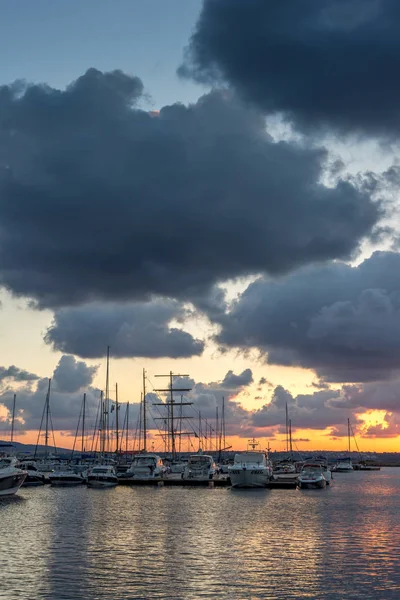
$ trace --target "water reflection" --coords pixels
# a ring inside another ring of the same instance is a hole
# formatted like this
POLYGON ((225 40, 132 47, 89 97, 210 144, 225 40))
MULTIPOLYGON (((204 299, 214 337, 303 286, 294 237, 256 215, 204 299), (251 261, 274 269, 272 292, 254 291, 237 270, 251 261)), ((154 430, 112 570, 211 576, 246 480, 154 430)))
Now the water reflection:
POLYGON ((62 600, 112 600, 140 598, 175 598, 179 599, 220 598, 240 599, 247 598, 313 598, 334 600, 360 598, 388 599, 400 597, 400 509, 398 501, 400 489, 400 469, 337 475, 333 486, 324 490, 269 490, 235 492, 223 489, 122 487, 107 490, 38 488, 20 490, 21 496, 0 504, 1 533, 0 540, 0 559, 5 567, 0 596, 12 600, 23 598, 62 600))

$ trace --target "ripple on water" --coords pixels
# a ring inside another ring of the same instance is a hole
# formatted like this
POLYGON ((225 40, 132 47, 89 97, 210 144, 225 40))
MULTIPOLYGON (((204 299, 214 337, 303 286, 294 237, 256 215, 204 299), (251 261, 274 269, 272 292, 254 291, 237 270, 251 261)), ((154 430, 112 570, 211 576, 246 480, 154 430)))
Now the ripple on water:
POLYGON ((384 469, 379 472, 355 472, 351 474, 337 474, 333 485, 325 490, 242 490, 187 488, 118 488, 107 490, 93 490, 80 487, 70 489, 40 488, 24 489, 14 498, 0 501, 2 582, 0 599, 111 600, 142 598, 167 598, 186 599, 209 598, 249 599, 266 598, 277 599, 308 598, 337 600, 358 598, 383 599, 400 598, 400 502, 400 469, 384 469))

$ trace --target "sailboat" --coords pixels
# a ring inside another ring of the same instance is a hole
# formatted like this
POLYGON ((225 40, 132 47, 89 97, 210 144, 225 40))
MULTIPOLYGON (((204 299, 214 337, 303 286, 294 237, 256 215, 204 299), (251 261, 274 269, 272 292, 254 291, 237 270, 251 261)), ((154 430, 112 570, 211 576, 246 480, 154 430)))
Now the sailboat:
POLYGON ((128 468, 125 473, 119 475, 119 479, 125 481, 129 480, 134 481, 153 481, 160 480, 164 475, 166 470, 160 456, 154 453, 147 453, 147 417, 146 394, 146 372, 144 368, 142 377, 143 383, 143 389, 141 401, 141 415, 139 437, 139 447, 143 439, 143 447, 139 453, 135 455, 130 466, 128 468))
POLYGON ((298 474, 296 470, 296 466, 293 461, 292 432, 291 420, 289 418, 288 407, 286 402, 286 451, 289 455, 275 464, 273 470, 273 479, 276 481, 297 481, 298 474))
POLYGON ((337 458, 335 471, 338 472, 345 473, 352 472, 353 468, 352 461, 350 456, 351 450, 351 437, 350 433, 351 433, 350 419, 348 419, 348 447, 349 457, 343 457, 337 458))
POLYGON ((107 349, 106 376, 106 392, 105 399, 101 393, 101 417, 100 440, 100 449, 101 457, 100 464, 95 465, 89 471, 87 475, 87 485, 90 487, 103 488, 114 487, 118 484, 118 480, 113 462, 106 459, 106 455, 109 451, 109 408, 110 404, 109 393, 109 372, 110 350, 110 345, 107 349))

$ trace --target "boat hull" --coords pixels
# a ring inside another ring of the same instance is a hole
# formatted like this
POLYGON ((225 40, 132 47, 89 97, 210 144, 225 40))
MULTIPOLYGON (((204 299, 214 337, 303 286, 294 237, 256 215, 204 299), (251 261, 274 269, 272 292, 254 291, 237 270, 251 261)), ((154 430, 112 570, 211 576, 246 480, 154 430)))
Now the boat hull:
POLYGON ((228 470, 232 488, 260 488, 267 487, 270 479, 270 474, 268 469, 245 469, 236 468, 228 470))
POLYGON ((301 480, 299 477, 298 483, 298 487, 301 489, 322 489, 326 487, 326 481, 323 477, 323 479, 313 480, 301 480))
POLYGON ((7 496, 16 494, 23 483, 26 477, 26 473, 22 473, 20 474, 10 475, 0 478, 0 496, 7 496))
POLYGON ((89 475, 87 482, 88 487, 99 488, 107 488, 114 487, 118 485, 118 479, 116 478, 108 478, 90 477, 89 475))
POLYGON ((65 478, 51 477, 49 478, 51 486, 68 487, 69 487, 81 485, 85 482, 83 478, 65 478))

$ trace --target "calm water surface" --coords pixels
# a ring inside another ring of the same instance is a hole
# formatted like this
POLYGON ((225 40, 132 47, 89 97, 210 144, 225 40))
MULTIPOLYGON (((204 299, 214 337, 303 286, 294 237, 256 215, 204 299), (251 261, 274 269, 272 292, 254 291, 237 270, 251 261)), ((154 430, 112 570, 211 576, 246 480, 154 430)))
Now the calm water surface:
POLYGON ((356 472, 349 474, 336 474, 334 484, 325 490, 249 490, 237 491, 226 489, 120 487, 108 490, 79 488, 59 489, 48 487, 22 489, 16 497, 0 501, 0 560, 1 570, 0 599, 104 600, 162 598, 190 599, 207 598, 251 599, 263 598, 400 599, 400 469, 392 468, 374 472, 356 472))

